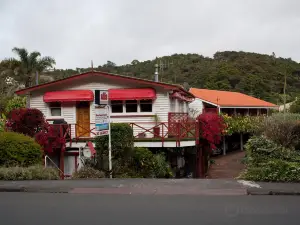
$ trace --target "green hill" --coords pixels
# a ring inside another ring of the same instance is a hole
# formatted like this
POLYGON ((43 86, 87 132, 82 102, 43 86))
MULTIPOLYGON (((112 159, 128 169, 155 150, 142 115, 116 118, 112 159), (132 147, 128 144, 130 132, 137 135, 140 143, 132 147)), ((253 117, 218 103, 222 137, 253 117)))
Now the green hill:
MULTIPOLYGON (((175 54, 170 56, 166 56, 151 60, 140 62, 134 59, 131 64, 119 66, 110 61, 103 65, 95 68, 97 70, 148 79, 154 79, 155 64, 162 62, 168 65, 163 68, 159 75, 159 79, 164 82, 183 84, 193 87, 223 90, 237 91, 257 97, 278 104, 282 102, 282 98, 284 82, 284 74, 287 73, 287 101, 293 100, 296 96, 300 96, 300 76, 292 72, 300 69, 300 64, 290 59, 276 57, 274 53, 271 55, 243 52, 226 51, 224 52, 218 52, 211 58, 196 54, 175 54)), ((67 70, 57 70, 48 73, 56 79, 67 77, 76 74, 78 71, 83 72, 91 69, 89 68, 76 68, 76 70, 69 69, 67 70)))

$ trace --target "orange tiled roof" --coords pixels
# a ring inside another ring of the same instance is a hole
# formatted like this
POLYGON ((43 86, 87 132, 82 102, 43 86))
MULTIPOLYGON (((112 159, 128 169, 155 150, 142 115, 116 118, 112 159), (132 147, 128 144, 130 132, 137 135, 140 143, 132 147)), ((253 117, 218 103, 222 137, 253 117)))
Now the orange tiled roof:
POLYGON ((258 99, 241 93, 235 92, 223 91, 215 90, 203 89, 191 88, 189 91, 197 98, 201 99, 220 106, 226 107, 230 106, 235 107, 278 107, 275 104, 258 99))

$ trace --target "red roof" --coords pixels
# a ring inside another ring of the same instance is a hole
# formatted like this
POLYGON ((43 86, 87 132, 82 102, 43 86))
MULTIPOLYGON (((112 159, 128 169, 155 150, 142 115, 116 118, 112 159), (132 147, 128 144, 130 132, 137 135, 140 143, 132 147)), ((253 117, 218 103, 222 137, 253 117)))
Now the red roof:
POLYGON ((43 84, 42 84, 27 88, 16 91, 16 94, 20 94, 19 95, 28 93, 34 90, 38 90, 47 87, 54 86, 58 84, 67 83, 79 79, 87 78, 91 76, 100 76, 105 77, 111 79, 117 79, 121 80, 125 82, 128 81, 132 81, 138 83, 147 85, 151 85, 166 88, 164 89, 174 90, 178 90, 182 92, 186 95, 193 98, 194 97, 190 92, 186 91, 183 87, 176 85, 161 82, 157 82, 149 80, 132 77, 114 74, 104 72, 94 71, 90 71, 84 73, 78 74, 73 76, 58 80, 43 84))
POLYGON ((90 90, 67 90, 65 91, 61 91, 47 92, 45 93, 43 98, 44 102, 62 102, 81 101, 93 101, 94 99, 94 95, 92 91, 90 90))
POLYGON ((156 93, 154 89, 150 88, 143 88, 139 89, 109 89, 109 99, 112 100, 135 100, 152 99, 156 99, 156 93))
POLYGON ((199 89, 195 88, 191 88, 189 91, 197 98, 219 106, 222 107, 255 107, 270 108, 277 107, 275 104, 261 100, 257 98, 237 92, 221 91, 217 90, 199 89))

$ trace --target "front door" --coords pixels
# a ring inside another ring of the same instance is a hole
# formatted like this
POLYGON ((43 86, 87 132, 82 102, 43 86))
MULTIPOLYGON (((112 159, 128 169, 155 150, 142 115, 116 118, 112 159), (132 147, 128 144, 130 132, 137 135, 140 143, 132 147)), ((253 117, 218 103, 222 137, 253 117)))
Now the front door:
POLYGON ((88 102, 78 102, 76 105, 76 115, 77 119, 76 128, 76 136, 79 137, 90 137, 90 103, 88 102))

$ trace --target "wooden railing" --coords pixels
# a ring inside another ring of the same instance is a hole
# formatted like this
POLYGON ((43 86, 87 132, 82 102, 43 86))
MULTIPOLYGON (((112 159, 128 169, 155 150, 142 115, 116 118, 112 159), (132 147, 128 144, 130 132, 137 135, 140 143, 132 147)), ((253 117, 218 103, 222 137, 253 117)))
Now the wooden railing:
POLYGON ((151 141, 151 139, 158 140, 156 141, 161 141, 163 146, 165 141, 169 140, 173 140, 176 141, 178 147, 180 146, 180 142, 189 138, 196 140, 199 135, 198 126, 198 125, 195 120, 194 122, 189 122, 181 123, 183 122, 172 123, 171 133, 170 128, 168 123, 164 122, 158 123, 156 124, 152 122, 148 122, 130 123, 131 126, 134 132, 134 138, 142 140, 147 140, 151 141))
MULTIPOLYGON (((134 138, 138 140, 147 139, 150 141, 150 139, 160 141, 163 143, 168 140, 172 140, 176 141, 178 147, 180 146, 180 142, 185 139, 189 139, 198 140, 199 135, 198 122, 189 120, 188 121, 170 122, 172 123, 164 122, 157 122, 159 123, 151 122, 147 122, 129 123, 133 130, 134 138)), ((95 123, 90 123, 90 129, 81 126, 77 124, 51 124, 55 131, 54 134, 55 135, 66 139, 66 143, 67 141, 71 145, 66 147, 71 147, 73 142, 77 142, 81 140, 93 139, 98 134, 95 127, 95 123), (80 127, 81 132, 79 135, 77 131, 80 127)))

